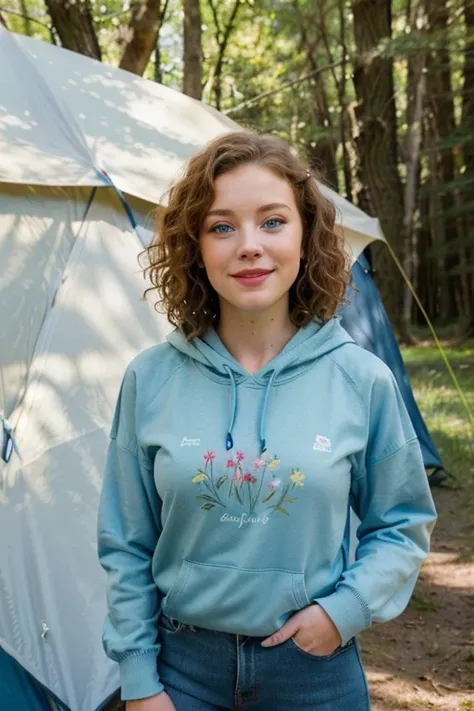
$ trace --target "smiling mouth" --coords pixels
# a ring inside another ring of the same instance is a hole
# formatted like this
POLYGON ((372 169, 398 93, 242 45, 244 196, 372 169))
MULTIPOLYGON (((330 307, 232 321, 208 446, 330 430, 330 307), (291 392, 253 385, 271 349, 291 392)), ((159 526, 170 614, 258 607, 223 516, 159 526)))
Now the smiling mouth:
POLYGON ((260 277, 267 276, 275 271, 273 270, 254 269, 256 270, 243 270, 237 273, 232 275, 234 278, 245 279, 259 278, 260 277))
POLYGON ((259 287, 265 283, 270 275, 274 272, 274 270, 252 269, 247 270, 243 270, 231 276, 242 286, 247 287, 259 287))

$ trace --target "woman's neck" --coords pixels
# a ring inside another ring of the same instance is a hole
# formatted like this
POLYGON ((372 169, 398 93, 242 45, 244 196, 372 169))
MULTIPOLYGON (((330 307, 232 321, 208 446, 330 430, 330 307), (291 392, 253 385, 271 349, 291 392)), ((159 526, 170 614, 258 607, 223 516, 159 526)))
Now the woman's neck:
POLYGON ((298 329, 290 320, 288 308, 272 309, 273 313, 266 312, 246 312, 234 309, 229 304, 221 304, 219 325, 216 332, 227 349, 246 371, 252 374, 256 373, 281 352, 286 345, 296 333, 298 329))

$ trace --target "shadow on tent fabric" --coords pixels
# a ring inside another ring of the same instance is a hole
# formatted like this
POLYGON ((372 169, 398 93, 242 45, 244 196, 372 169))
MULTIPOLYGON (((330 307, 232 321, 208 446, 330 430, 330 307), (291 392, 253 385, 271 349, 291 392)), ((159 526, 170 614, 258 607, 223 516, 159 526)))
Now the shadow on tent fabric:
POLYGON ((46 689, 41 685, 18 663, 0 647, 0 711, 66 711, 60 705, 56 703, 46 689))
POLYGON ((398 344, 371 273, 370 264, 363 253, 353 265, 352 274, 353 281, 357 291, 348 286, 346 298, 351 302, 340 309, 341 323, 357 344, 372 352, 387 364, 394 374, 420 443, 426 470, 434 470, 429 476, 431 485, 436 485, 446 478, 442 461, 415 401, 409 379, 398 344))

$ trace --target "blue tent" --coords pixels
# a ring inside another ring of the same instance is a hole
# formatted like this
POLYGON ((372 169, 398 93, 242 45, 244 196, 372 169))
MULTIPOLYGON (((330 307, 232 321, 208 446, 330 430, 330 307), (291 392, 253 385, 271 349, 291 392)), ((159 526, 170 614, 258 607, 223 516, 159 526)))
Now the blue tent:
MULTIPOLYGON (((69 711, 68 707, 61 705, 56 698, 16 661, 0 647, 0 711, 69 711)), ((104 711, 112 698, 107 698, 96 711, 104 711)))
POLYGON ((399 347, 371 273, 370 263, 362 253, 354 265, 352 271, 353 281, 357 291, 349 286, 345 297, 351 302, 340 310, 342 324, 357 344, 374 353, 390 367, 396 379, 421 445, 425 468, 433 471, 430 476, 431 485, 440 483, 446 478, 441 458, 430 435, 414 398, 409 379, 399 347))
POLYGON ((1 711, 56 711, 61 711, 61 707, 55 703, 50 693, 45 689, 19 664, 0 647, 0 705, 1 711))

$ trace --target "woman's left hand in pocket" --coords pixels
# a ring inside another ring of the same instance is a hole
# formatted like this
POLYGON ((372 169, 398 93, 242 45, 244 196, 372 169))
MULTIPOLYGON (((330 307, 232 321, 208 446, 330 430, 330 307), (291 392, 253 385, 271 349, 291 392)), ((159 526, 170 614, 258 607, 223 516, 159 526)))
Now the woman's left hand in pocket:
POLYGON ((325 656, 335 651, 342 643, 341 637, 335 625, 323 608, 316 604, 312 604, 296 613, 278 630, 262 642, 262 647, 269 647, 279 645, 293 637, 296 644, 305 651, 316 656, 325 656))

